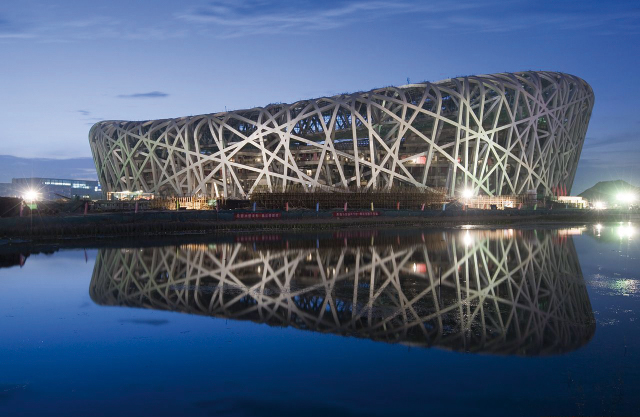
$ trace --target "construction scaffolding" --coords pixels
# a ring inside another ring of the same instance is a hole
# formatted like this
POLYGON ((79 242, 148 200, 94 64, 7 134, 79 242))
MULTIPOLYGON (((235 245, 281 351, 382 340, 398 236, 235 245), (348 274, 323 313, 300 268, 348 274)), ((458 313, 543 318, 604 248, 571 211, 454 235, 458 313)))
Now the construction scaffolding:
POLYGON ((151 199, 151 208, 159 210, 209 210, 215 208, 215 201, 202 196, 191 196, 189 197, 159 198, 151 199))
MULTIPOLYGON (((490 209, 494 208, 500 210, 510 208, 518 209, 532 205, 536 203, 535 194, 533 197, 529 194, 523 194, 521 195, 489 196, 477 196, 470 199, 467 205, 472 208, 485 209, 490 209)), ((464 199, 460 201, 464 202, 464 199)))

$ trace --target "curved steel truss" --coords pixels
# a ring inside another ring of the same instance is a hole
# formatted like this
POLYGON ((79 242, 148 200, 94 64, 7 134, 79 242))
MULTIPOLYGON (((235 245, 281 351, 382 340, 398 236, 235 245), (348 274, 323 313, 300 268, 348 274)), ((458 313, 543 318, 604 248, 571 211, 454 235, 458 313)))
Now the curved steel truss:
POLYGON ((593 91, 586 82, 574 76, 551 72, 521 72, 456 78, 435 83, 428 82, 296 102, 292 104, 275 104, 262 108, 171 119, 138 122, 106 121, 95 124, 88 135, 100 182, 105 192, 140 191, 168 196, 206 196, 245 197, 255 190, 283 191, 292 185, 310 191, 321 189, 341 191, 412 186, 421 189, 443 188, 451 195, 462 189, 473 189, 477 194, 494 195, 520 194, 533 189, 546 194, 568 193, 571 188, 594 101, 593 91))
POLYGON ((437 245, 424 244, 295 249, 261 249, 242 244, 202 245, 136 249, 100 249, 90 287, 91 298, 98 304, 150 308, 244 320, 419 346, 435 346, 464 351, 528 355, 552 354, 569 351, 585 344, 596 331, 592 310, 572 240, 557 239, 549 232, 524 235, 519 232, 467 232, 437 235, 437 245))

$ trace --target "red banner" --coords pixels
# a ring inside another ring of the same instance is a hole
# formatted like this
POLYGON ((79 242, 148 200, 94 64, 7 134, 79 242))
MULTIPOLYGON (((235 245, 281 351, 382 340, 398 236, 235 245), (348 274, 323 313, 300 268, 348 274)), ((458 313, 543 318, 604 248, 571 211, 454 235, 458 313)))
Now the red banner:
POLYGON ((257 219, 280 219, 281 217, 281 213, 277 212, 278 213, 235 213, 234 216, 234 220, 257 219))
POLYGON ((348 212, 342 211, 335 211, 337 212, 333 212, 333 216, 336 217, 372 217, 379 216, 381 212, 375 211, 350 211, 352 212, 346 211, 348 212))

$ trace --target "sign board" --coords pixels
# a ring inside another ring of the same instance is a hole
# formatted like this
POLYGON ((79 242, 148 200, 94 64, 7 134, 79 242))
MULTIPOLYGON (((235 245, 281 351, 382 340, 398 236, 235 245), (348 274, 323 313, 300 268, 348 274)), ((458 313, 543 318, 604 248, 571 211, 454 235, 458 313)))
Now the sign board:
POLYGON ((379 216, 381 212, 375 211, 335 211, 337 212, 333 212, 333 216, 336 217, 342 218, 343 217, 372 217, 379 216))
POLYGON ((281 213, 234 213, 234 220, 263 219, 281 219, 281 213))
POLYGON ((239 235, 235 237, 235 242, 245 243, 248 242, 276 242, 281 240, 281 236, 276 234, 277 235, 239 235))

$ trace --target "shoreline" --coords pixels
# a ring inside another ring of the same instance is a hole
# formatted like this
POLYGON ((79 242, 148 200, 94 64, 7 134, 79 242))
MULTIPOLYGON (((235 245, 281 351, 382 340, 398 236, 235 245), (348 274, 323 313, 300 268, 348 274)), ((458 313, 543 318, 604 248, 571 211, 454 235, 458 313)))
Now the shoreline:
POLYGON ((310 211, 285 212, 274 210, 261 210, 253 214, 278 214, 280 218, 256 219, 234 219, 234 215, 253 213, 245 210, 218 212, 212 211, 150 211, 138 213, 103 213, 99 214, 10 218, 0 218, 0 247, 10 245, 56 244, 120 240, 207 236, 212 237, 254 233, 294 233, 317 232, 345 229, 350 230, 362 228, 370 229, 409 228, 453 228, 468 225, 494 227, 508 226, 523 227, 534 225, 538 227, 558 225, 576 225, 589 223, 640 220, 640 212, 598 212, 582 210, 495 211, 479 210, 457 211, 415 211, 379 210, 376 217, 334 217, 338 210, 314 212, 310 211))

